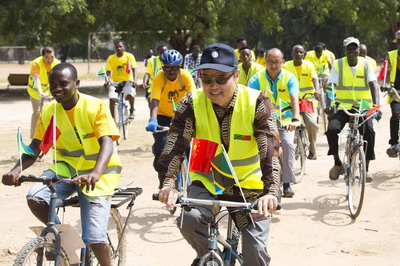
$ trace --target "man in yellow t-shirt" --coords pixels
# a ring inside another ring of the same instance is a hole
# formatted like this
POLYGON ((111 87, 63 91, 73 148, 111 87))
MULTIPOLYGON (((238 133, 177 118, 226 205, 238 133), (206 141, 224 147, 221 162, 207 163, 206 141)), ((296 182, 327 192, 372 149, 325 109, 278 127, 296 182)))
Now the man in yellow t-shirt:
POLYGON ((34 136, 35 129, 43 104, 44 100, 51 98, 49 90, 48 74, 52 68, 61 62, 55 58, 55 53, 54 48, 49 46, 43 47, 41 53, 43 55, 35 59, 30 63, 31 67, 31 71, 29 79, 28 88, 28 92, 29 94, 33 112, 31 118, 31 123, 30 134, 31 140, 34 136))
MULTIPOLYGON (((240 38, 238 39, 237 39, 236 43, 237 49, 234 50, 238 59, 239 63, 241 62, 240 53, 239 49, 245 46, 249 46, 247 44, 247 40, 244 38, 240 38)), ((252 61, 255 61, 255 56, 254 51, 251 50, 252 61)))
POLYGON ((249 46, 245 46, 241 48, 240 49, 240 54, 242 61, 243 62, 238 65, 239 74, 238 83, 239 84, 247 86, 250 79, 253 75, 262 70, 265 69, 262 65, 252 62, 253 57, 252 59, 251 49, 249 46))
MULTIPOLYGON (((179 52, 175 50, 168 50, 161 55, 161 60, 163 64, 162 70, 155 75, 152 86, 150 109, 150 116, 149 123, 146 127, 146 131, 155 133, 159 125, 165 127, 169 127, 174 114, 174 107, 186 94, 187 92, 197 89, 191 75, 188 71, 181 69, 183 58, 179 52)), ((157 169, 157 162, 165 143, 167 132, 161 132, 153 135, 155 140, 153 147, 153 153, 155 157, 153 165, 156 171, 157 169)))
POLYGON ((377 65, 376 60, 375 60, 367 55, 367 46, 364 44, 360 44, 359 51, 359 56, 366 58, 371 64, 371 65, 373 69, 373 70, 377 71, 377 65))
POLYGON ((261 65, 265 68, 266 68, 266 53, 265 49, 261 48, 259 48, 257 52, 257 57, 255 61, 257 63, 261 65))
POLYGON ((103 86, 108 89, 108 96, 110 100, 110 109, 112 117, 114 117, 114 112, 115 106, 117 102, 118 97, 118 93, 116 91, 117 88, 122 88, 126 99, 130 102, 130 112, 129 119, 134 119, 134 102, 136 94, 137 78, 137 70, 136 72, 137 64, 134 55, 130 53, 125 51, 125 47, 123 41, 117 39, 114 43, 115 54, 109 56, 107 60, 106 69, 107 82, 103 86))
POLYGON ((164 52, 168 50, 167 46, 165 45, 159 45, 157 49, 157 56, 150 58, 147 65, 145 74, 143 78, 143 82, 142 85, 144 90, 145 88, 145 96, 149 104, 150 104, 150 99, 151 89, 154 77, 161 69, 162 67, 162 63, 160 59, 160 57, 164 52))

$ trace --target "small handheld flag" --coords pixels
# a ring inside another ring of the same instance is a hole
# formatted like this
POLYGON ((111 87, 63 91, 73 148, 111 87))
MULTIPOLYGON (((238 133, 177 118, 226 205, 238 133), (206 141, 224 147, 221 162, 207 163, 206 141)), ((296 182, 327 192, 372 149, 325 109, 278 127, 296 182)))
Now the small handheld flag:
POLYGON ((54 120, 54 115, 53 115, 43 137, 42 142, 39 147, 41 151, 45 154, 46 154, 53 145, 60 135, 61 133, 59 129, 54 125, 55 121, 54 120))
POLYGON ((195 139, 195 137, 192 141, 192 145, 189 162, 189 172, 201 172, 207 174, 209 174, 211 170, 211 160, 214 156, 219 144, 212 141, 201 139, 195 139))
POLYGON ((22 135, 20 131, 20 128, 18 128, 17 137, 18 148, 19 152, 30 156, 33 157, 35 156, 31 148, 23 143, 22 139, 22 135))
POLYGON ((104 68, 105 67, 100 67, 102 68, 98 71, 97 76, 98 77, 102 78, 106 78, 106 72, 104 68))
POLYGON ((366 118, 368 118, 373 115, 375 114, 375 112, 379 110, 381 106, 377 105, 375 106, 370 109, 369 110, 367 114, 366 113, 366 118))
POLYGON ((293 117, 292 109, 289 103, 286 102, 281 99, 279 99, 280 101, 279 110, 280 108, 280 121, 281 125, 285 125, 291 122, 291 120, 293 117))
POLYGON ((335 99, 335 90, 334 85, 332 82, 331 86, 327 87, 326 91, 327 95, 328 98, 332 101, 336 100, 335 99))
POLYGON ((382 64, 381 69, 378 76, 378 80, 381 80, 385 82, 386 81, 386 77, 388 65, 388 61, 386 59, 382 64))
POLYGON ((128 60, 126 66, 126 70, 125 71, 128 75, 131 71, 131 65, 130 60, 128 60))

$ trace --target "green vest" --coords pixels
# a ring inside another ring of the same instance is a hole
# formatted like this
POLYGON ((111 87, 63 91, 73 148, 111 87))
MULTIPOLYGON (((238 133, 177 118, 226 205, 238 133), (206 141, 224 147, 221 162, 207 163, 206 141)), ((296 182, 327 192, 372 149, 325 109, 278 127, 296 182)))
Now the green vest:
MULTIPOLYGON (((48 77, 48 73, 47 73, 43 58, 43 56, 40 56, 32 61, 30 64, 32 66, 33 63, 37 63, 39 65, 40 69, 40 79, 41 85, 40 83, 43 92, 46 93, 50 94, 48 77)), ((29 76, 28 85, 28 89, 27 89, 30 96, 35 99, 41 99, 41 98, 38 91, 34 88, 34 78, 32 74, 29 76)), ((51 65, 51 69, 56 65, 60 63, 60 62, 56 57, 51 65)))
POLYGON ((336 93, 336 101, 338 102, 348 110, 349 110, 354 106, 359 106, 360 100, 365 100, 372 106, 372 98, 370 90, 367 79, 367 74, 370 67, 369 62, 362 57, 358 57, 358 61, 356 71, 353 77, 350 67, 348 63, 347 57, 344 57, 334 61, 334 67, 337 72, 339 76, 339 80, 337 85, 335 89, 336 93))
MULTIPOLYGON (((74 110, 74 120, 79 140, 62 105, 53 101, 43 107, 42 118, 44 128, 47 128, 54 113, 54 105, 56 105, 56 125, 61 133, 56 142, 55 149, 53 153, 53 159, 56 163, 50 169, 62 176, 71 177, 78 175, 88 174, 94 168, 100 148, 98 140, 94 134, 94 123, 100 104, 104 103, 100 100, 90 96, 80 93, 79 98, 74 110)), ((115 150, 110 160, 106 169, 95 186, 94 190, 87 193, 85 188, 83 192, 90 196, 99 196, 112 195, 118 183, 120 174, 122 168, 120 160, 115 150)), ((110 123, 114 122, 110 119, 110 123)))
MULTIPOLYGON (((254 121, 256 105, 256 101, 260 93, 259 92, 238 84, 238 89, 237 96, 232 116, 230 128, 230 144, 228 154, 234 170, 242 188, 262 190, 264 186, 261 178, 262 174, 260 165, 258 145, 254 135, 254 121)), ((194 112, 195 118, 196 138, 209 140, 220 144, 215 155, 221 154, 222 150, 221 129, 211 102, 202 89, 192 91, 194 112)), ((213 182, 213 175, 218 175, 219 173, 213 169, 209 175, 198 172, 190 172, 192 180, 200 180, 211 193, 216 194, 213 182)))
POLYGON ((398 50, 393 50, 388 52, 390 65, 391 65, 390 78, 390 82, 395 82, 396 73, 397 69, 397 62, 398 50))

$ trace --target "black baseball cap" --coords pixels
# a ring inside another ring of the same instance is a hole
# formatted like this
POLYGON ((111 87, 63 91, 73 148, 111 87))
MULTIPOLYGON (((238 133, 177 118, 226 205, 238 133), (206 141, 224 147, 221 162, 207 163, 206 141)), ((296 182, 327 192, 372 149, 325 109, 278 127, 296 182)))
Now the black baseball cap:
POLYGON ((200 64, 195 70, 208 69, 212 69, 217 70, 223 72, 231 72, 236 69, 237 69, 238 65, 238 60, 235 52, 233 48, 227 45, 221 43, 212 44, 207 46, 203 51, 201 59, 200 64))

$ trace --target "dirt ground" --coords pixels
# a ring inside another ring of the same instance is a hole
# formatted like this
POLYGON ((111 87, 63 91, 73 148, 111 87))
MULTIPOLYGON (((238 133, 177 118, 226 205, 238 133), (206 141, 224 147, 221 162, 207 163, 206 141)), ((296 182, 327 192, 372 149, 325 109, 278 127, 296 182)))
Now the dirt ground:
MULTIPOLYGON (((400 243, 400 186, 399 159, 388 158, 385 152, 388 145, 390 108, 386 104, 382 109, 385 115, 379 123, 375 123, 376 137, 376 160, 371 163, 371 172, 374 178, 373 183, 367 185, 364 205, 361 213, 357 220, 352 220, 349 216, 345 194, 345 185, 342 178, 337 181, 329 181, 328 172, 334 160, 327 156, 327 142, 321 131, 318 142, 318 159, 314 161, 307 161, 306 175, 301 183, 293 186, 296 195, 290 199, 283 199, 283 209, 273 214, 269 243, 269 251, 272 257, 272 265, 399 265, 400 243)), ((128 223, 127 230, 128 254, 127 265, 189 265, 196 255, 180 234, 175 222, 176 215, 172 216, 162 208, 160 203, 151 200, 152 193, 157 191, 157 176, 152 167, 152 159, 151 146, 154 138, 144 130, 149 116, 146 102, 143 97, 136 97, 136 119, 129 126, 129 139, 122 142, 118 149, 124 166, 120 186, 128 185, 142 187, 144 191, 136 200, 133 214, 128 223)), ((0 265, 11 265, 19 249, 34 236, 29 227, 39 224, 28 209, 24 197, 30 186, 26 184, 16 188, 0 185, 0 212, 3 216, 0 231, 0 265)), ((13 166, 18 157, 16 138, 17 128, 21 127, 25 143, 29 143, 29 129, 31 110, 29 99, 22 91, 10 89, 7 93, 0 85, 0 173, 3 174, 13 166)), ((23 173, 39 175, 52 161, 48 156, 23 173)), ((79 229, 79 219, 76 209, 66 209, 65 221, 79 229)), ((0 76, 15 72, 18 66, 0 66, 0 76)), ((103 89, 92 90, 82 90, 106 100, 103 89)), ((79 73, 84 73, 86 66, 78 66, 79 73)), ((122 207, 121 212, 125 218, 127 211, 122 207)), ((100 67, 93 66, 96 72, 100 67)), ((91 85, 99 83, 95 80, 91 85)))

